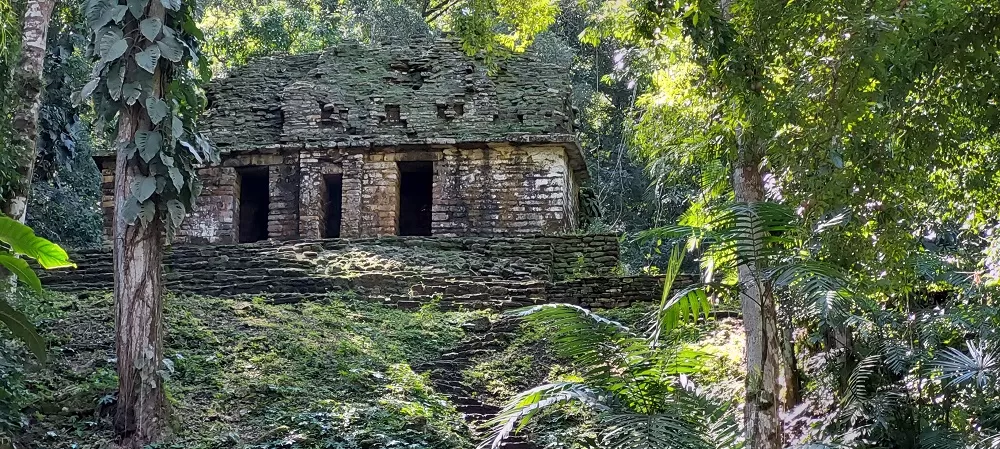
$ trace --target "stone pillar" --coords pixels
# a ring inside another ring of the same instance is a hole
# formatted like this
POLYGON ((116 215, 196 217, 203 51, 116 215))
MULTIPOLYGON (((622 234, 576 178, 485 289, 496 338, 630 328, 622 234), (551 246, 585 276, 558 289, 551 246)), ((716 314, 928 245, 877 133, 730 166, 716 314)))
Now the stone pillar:
POLYGON ((371 154, 366 162, 362 173, 361 204, 361 236, 372 236, 393 235, 397 234, 398 226, 399 184, 399 173, 397 164, 393 161, 385 161, 384 155, 378 154, 371 154))
POLYGON ((299 238, 298 224, 299 220, 298 214, 299 172, 299 151, 293 151, 284 155, 280 165, 270 165, 268 174, 271 185, 269 193, 268 238, 282 240, 299 238))
POLYGON ((362 222, 361 218, 362 198, 362 174, 364 167, 363 155, 359 154, 346 155, 342 162, 343 194, 341 236, 347 238, 355 238, 362 235, 362 222))

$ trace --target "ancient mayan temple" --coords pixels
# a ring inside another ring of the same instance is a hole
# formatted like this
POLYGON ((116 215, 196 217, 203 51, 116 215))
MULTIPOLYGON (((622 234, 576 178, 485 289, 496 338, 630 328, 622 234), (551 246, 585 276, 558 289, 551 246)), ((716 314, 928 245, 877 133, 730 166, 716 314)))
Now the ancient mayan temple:
MULTIPOLYGON (((221 243, 340 237, 364 237, 390 235, 509 236, 565 233, 577 227, 579 184, 588 175, 574 136, 568 71, 527 54, 503 61, 491 75, 482 62, 466 56, 457 41, 429 40, 406 45, 365 46, 345 43, 319 53, 261 58, 206 87, 210 105, 202 122, 208 136, 221 151, 221 164, 205 167, 200 172, 205 187, 196 210, 187 218, 176 240, 182 243, 221 243)), ((110 223, 113 161, 99 159, 104 177, 106 223, 110 223)))

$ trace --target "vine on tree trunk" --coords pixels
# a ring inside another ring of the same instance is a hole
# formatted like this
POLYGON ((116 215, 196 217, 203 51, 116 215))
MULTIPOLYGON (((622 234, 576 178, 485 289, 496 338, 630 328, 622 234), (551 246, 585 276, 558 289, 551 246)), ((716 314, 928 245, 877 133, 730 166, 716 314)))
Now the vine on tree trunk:
POLYGON ((186 213, 192 209, 201 189, 196 173, 196 165, 217 160, 215 149, 197 130, 196 119, 207 103, 197 84, 209 80, 208 60, 199 55, 199 44, 204 38, 196 23, 196 6, 193 0, 87 0, 85 10, 87 21, 93 33, 88 51, 95 61, 92 78, 83 88, 76 99, 93 98, 99 122, 115 120, 122 111, 132 110, 148 117, 151 129, 138 131, 131 140, 119 142, 115 150, 124 153, 129 161, 136 164, 139 172, 117 214, 121 214, 130 225, 138 221, 145 226, 158 217, 163 221, 169 240, 179 227, 186 213), (161 18, 150 16, 151 2, 160 2, 165 11, 161 18))

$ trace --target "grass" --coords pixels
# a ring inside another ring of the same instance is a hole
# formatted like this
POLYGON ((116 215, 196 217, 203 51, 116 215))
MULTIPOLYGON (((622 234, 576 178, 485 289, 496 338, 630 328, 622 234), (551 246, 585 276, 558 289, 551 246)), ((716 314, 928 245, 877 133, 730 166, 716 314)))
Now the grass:
MULTIPOLYGON (((429 388, 426 379, 411 368, 432 360, 463 338, 462 323, 485 314, 481 312, 443 312, 430 307, 410 313, 344 297, 330 297, 326 301, 287 305, 269 305, 259 300, 250 301, 185 295, 166 298, 166 356, 174 365, 166 384, 171 410, 173 439, 168 447, 201 449, 216 448, 456 448, 473 446, 462 419, 446 399, 429 388)), ((54 297, 55 310, 44 326, 52 347, 50 364, 44 369, 28 375, 28 386, 33 396, 27 409, 31 419, 20 441, 28 447, 65 448, 107 448, 112 436, 109 417, 116 383, 113 354, 113 310, 110 295, 102 294, 54 297)))

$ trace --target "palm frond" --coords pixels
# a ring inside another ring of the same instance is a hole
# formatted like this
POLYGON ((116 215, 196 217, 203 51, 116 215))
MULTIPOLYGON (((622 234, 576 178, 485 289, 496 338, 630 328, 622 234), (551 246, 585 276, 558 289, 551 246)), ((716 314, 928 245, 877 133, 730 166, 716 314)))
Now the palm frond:
POLYGON ((704 449, 708 446, 701 434, 702 426, 683 418, 684 414, 644 414, 623 413, 619 414, 607 414, 602 420, 604 430, 600 438, 602 448, 613 449, 664 449, 669 448, 704 449))
POLYGON ((921 449, 966 449, 967 447, 962 434, 951 429, 945 428, 929 428, 920 433, 918 440, 918 447, 921 449))
POLYGON ((950 380, 949 385, 960 384, 973 379, 975 383, 981 389, 996 378, 997 370, 1000 366, 1000 359, 994 348, 984 342, 967 341, 968 355, 954 348, 944 348, 935 365, 942 371, 941 378, 950 380))
POLYGON ((806 309, 826 323, 835 322, 839 325, 848 316, 853 295, 848 288, 848 282, 842 272, 836 266, 820 261, 807 260, 790 262, 768 269, 765 276, 771 280, 776 287, 784 287, 798 292, 806 301, 806 309))
POLYGON ((675 329, 678 323, 688 319, 696 320, 701 313, 707 318, 711 307, 706 290, 703 286, 696 285, 687 287, 671 297, 670 294, 673 285, 679 272, 684 255, 683 251, 676 245, 672 250, 665 272, 663 289, 659 306, 653 313, 649 339, 651 346, 657 346, 663 332, 675 329))
POLYGON ((561 404, 572 402, 578 402, 587 406, 602 410, 606 408, 601 402, 599 394, 587 385, 571 382, 545 384, 518 394, 492 419, 485 423, 493 428, 492 434, 477 447, 481 449, 489 448, 494 449, 500 448, 504 440, 527 425, 532 417, 541 410, 561 404))
POLYGON ((626 326, 612 320, 607 319, 579 306, 564 304, 543 304, 520 309, 507 313, 513 316, 521 317, 531 324, 545 329, 547 340, 558 355, 569 360, 574 366, 583 371, 584 375, 605 382, 600 386, 612 390, 620 388, 628 381, 617 374, 630 372, 637 359, 641 360, 648 348, 643 340, 630 331, 626 326))

